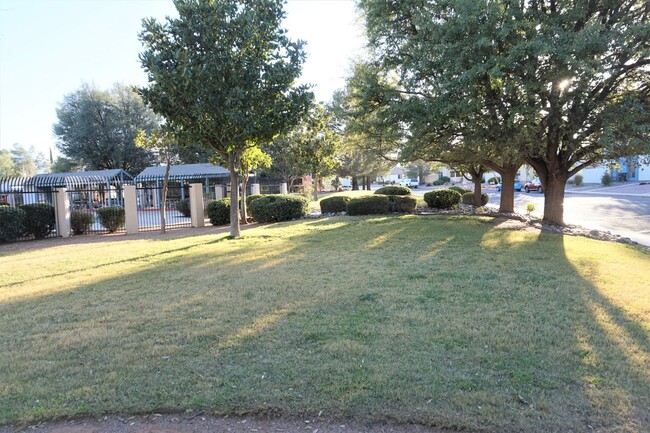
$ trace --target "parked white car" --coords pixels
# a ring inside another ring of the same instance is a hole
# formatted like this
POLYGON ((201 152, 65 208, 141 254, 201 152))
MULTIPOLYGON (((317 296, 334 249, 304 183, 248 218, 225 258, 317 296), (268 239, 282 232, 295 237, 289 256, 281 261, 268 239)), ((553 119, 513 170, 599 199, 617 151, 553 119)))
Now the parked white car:
POLYGON ((419 183, 417 179, 411 179, 405 178, 400 181, 400 186, 405 186, 411 188, 418 188, 419 183))

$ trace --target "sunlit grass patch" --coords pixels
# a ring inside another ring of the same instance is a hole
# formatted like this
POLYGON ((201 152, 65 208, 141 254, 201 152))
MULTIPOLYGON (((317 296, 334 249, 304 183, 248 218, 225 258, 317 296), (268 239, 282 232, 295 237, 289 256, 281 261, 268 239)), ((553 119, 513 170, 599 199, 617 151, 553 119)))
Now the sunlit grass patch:
POLYGON ((584 431, 587 423, 600 431, 641 431, 648 430, 650 299, 643 273, 650 268, 650 255, 632 247, 578 238, 495 229, 489 218, 429 216, 383 217, 337 217, 270 225, 246 231, 240 240, 213 235, 162 241, 150 240, 111 242, 4 255, 0 300, 0 423, 104 413, 194 409, 218 414, 268 412, 297 416, 322 412, 330 417, 374 421, 382 420, 497 431, 584 431))

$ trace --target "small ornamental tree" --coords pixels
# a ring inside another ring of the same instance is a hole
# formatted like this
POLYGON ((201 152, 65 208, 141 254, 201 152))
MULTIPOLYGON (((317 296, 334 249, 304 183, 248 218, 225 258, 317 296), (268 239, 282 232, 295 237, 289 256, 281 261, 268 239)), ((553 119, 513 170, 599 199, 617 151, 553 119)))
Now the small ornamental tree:
POLYGON ((304 60, 303 43, 291 41, 280 26, 284 16, 282 0, 175 0, 179 18, 167 18, 163 24, 152 18, 143 20, 143 31, 139 34, 145 50, 140 55, 141 63, 148 76, 149 85, 138 90, 155 112, 164 116, 167 122, 178 134, 183 143, 195 143, 207 149, 227 163, 232 188, 230 212, 231 236, 240 236, 239 201, 238 186, 243 154, 247 148, 271 141, 273 137, 296 124, 308 107, 313 95, 307 91, 307 86, 295 87, 304 60))

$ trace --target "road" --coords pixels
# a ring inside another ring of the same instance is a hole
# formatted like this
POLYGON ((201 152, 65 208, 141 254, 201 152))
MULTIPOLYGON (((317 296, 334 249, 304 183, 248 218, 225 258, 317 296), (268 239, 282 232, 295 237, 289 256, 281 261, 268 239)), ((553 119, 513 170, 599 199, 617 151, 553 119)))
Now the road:
MULTIPOLYGON (((565 223, 608 232, 629 238, 643 245, 650 246, 650 196, 613 194, 607 191, 597 192, 586 193, 576 192, 567 192, 565 196, 565 211, 564 215, 565 223)), ((529 203, 534 203, 536 208, 532 214, 541 218, 543 213, 544 199, 542 194, 535 192, 528 193, 522 192, 515 192, 515 212, 522 214, 526 213, 525 207, 529 203)), ((487 192, 490 197, 489 205, 498 207, 500 200, 500 193, 495 190, 488 190, 487 192)), ((420 188, 412 190, 414 194, 420 196, 433 188, 420 188)))

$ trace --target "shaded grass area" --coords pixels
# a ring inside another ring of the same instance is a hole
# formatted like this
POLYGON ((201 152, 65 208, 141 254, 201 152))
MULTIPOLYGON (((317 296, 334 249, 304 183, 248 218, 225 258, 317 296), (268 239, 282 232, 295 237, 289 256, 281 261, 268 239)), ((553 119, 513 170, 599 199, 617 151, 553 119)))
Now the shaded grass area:
POLYGON ((342 217, 271 225, 247 231, 238 241, 215 235, 160 241, 152 240, 60 247, 3 256, 0 295, 0 424, 90 414, 196 409, 221 414, 268 413, 294 416, 314 414, 372 422, 386 420, 448 427, 508 431, 586 431, 591 426, 600 431, 650 431, 650 296, 647 280, 650 255, 632 247, 580 238, 495 229, 491 218, 406 216, 367 218, 342 217))

